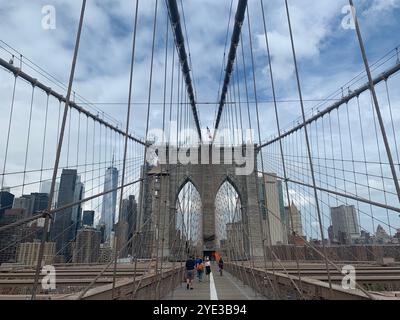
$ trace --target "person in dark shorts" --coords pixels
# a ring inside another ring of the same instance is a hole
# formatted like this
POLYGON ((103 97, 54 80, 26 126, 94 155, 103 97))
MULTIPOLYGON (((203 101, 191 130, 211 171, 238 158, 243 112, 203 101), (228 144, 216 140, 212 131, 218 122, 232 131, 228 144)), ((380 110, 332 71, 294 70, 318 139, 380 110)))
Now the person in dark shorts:
POLYGON ((195 270, 196 262, 192 256, 190 256, 187 260, 185 266, 186 272, 186 276, 187 290, 193 290, 193 282, 195 270))

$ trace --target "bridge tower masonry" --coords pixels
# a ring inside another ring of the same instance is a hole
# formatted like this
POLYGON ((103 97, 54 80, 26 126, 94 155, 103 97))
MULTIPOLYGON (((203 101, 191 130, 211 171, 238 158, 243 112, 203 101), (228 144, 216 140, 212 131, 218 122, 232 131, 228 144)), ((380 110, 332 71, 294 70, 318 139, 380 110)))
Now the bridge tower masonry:
POLYGON ((251 144, 231 147, 225 147, 208 144, 203 144, 199 146, 177 148, 169 145, 154 148, 155 152, 158 156, 158 164, 149 171, 147 178, 152 186, 153 197, 152 202, 152 217, 153 231, 155 222, 159 225, 158 237, 161 239, 159 247, 152 246, 153 256, 175 259, 185 257, 185 252, 176 252, 179 246, 176 227, 176 204, 179 193, 186 183, 191 182, 196 188, 200 195, 202 207, 202 237, 202 245, 199 251, 213 251, 219 249, 216 239, 215 199, 218 192, 223 183, 227 181, 232 184, 239 196, 242 207, 242 215, 244 231, 243 238, 244 247, 249 257, 258 258, 263 256, 262 234, 260 220, 260 211, 258 202, 257 151, 256 145, 251 144))

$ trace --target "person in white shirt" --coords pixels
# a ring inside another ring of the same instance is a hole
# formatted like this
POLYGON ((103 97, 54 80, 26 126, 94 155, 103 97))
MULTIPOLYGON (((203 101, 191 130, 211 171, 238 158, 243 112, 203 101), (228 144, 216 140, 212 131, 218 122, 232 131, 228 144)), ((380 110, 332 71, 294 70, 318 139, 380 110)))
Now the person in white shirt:
POLYGON ((209 276, 211 272, 211 263, 208 256, 205 258, 205 262, 206 272, 207 280, 209 280, 209 276))

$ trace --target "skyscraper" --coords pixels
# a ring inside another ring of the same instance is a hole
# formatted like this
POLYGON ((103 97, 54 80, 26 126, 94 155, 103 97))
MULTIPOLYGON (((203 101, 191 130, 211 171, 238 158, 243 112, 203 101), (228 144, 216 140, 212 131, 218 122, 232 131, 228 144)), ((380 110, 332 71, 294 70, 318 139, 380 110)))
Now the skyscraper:
POLYGON ((331 207, 331 216, 333 231, 334 238, 338 241, 343 244, 348 244, 352 243, 354 239, 358 238, 360 235, 360 230, 357 217, 357 213, 354 205, 346 206, 347 205, 342 205, 338 207, 331 207))
POLYGON ((13 207, 11 208, 18 209, 23 209, 24 211, 24 218, 31 216, 33 212, 33 204, 32 197, 29 195, 21 195, 23 196, 14 199, 13 207))
POLYGON ((1 218, 5 211, 5 210, 13 208, 12 207, 14 199, 14 195, 8 191, 3 191, 5 190, 1 191, 0 192, 0 218, 1 218))
MULTIPOLYGON (((56 242, 56 249, 57 253, 64 256, 67 261, 71 256, 69 245, 69 242, 75 237, 77 228, 75 224, 77 212, 80 212, 80 205, 72 207, 59 211, 55 215, 53 225, 51 231, 51 237, 52 241, 56 242)), ((77 174, 77 170, 73 169, 63 169, 61 176, 59 194, 57 203, 57 207, 61 207, 72 203, 77 200, 77 195, 82 196, 82 189, 83 187, 77 174)))
MULTIPOLYGON (((105 242, 110 243, 111 232, 113 229, 115 221, 116 205, 117 195, 117 191, 115 190, 108 193, 103 196, 102 210, 101 213, 100 224, 105 224, 105 231, 104 238, 105 242)), ((114 166, 107 168, 105 176, 104 185, 104 192, 106 192, 117 188, 118 184, 118 171, 114 166)))
POLYGON ((46 193, 31 193, 31 197, 33 205, 33 213, 45 210, 47 209, 49 199, 49 195, 46 193))
POLYGON ((381 244, 385 244, 389 242, 390 241, 390 237, 387 233, 385 229, 380 225, 378 225, 378 226, 375 233, 375 239, 377 243, 381 244))
POLYGON ((29 217, 33 215, 33 214, 44 210, 47 209, 48 201, 48 194, 46 193, 32 193, 29 195, 23 195, 19 198, 15 198, 14 201, 13 208, 20 208, 25 210, 25 217, 29 217))
POLYGON ((123 199, 121 213, 121 219, 118 221, 116 231, 117 229, 117 234, 118 250, 122 250, 120 257, 126 257, 131 251, 131 244, 126 246, 126 244, 133 234, 136 228, 137 210, 137 203, 134 195, 130 195, 128 199, 123 199))
POLYGON ((74 248, 73 257, 73 263, 93 263, 98 262, 99 258, 101 237, 101 232, 91 227, 85 227, 78 231, 74 248))
MULTIPOLYGON (((266 205, 266 219, 268 219, 269 227, 268 229, 266 223, 266 232, 270 231, 271 241, 273 245, 280 243, 287 243, 287 239, 285 230, 284 209, 282 206, 283 204, 283 199, 282 184, 280 184, 276 177, 276 174, 268 173, 263 176, 265 184, 265 194, 266 200, 262 202, 262 206, 266 205)), ((261 183, 262 186, 261 191, 264 187, 264 183, 261 183)))
POLYGON ((93 227, 94 225, 95 211, 91 210, 87 210, 83 211, 82 221, 82 225, 84 226, 88 226, 93 227))
MULTIPOLYGON (((17 262, 22 264, 26 266, 36 266, 37 264, 41 242, 40 240, 36 240, 32 242, 24 242, 19 244, 17 250, 17 262)), ((44 262, 46 265, 53 264, 53 260, 55 255, 55 243, 51 242, 45 242, 44 247, 44 262)))
POLYGON ((294 203, 293 201, 290 206, 290 212, 288 205, 285 209, 286 223, 288 227, 288 234, 292 234, 292 230, 293 231, 295 232, 297 236, 303 236, 302 222, 301 218, 301 214, 300 212, 294 203), (291 223, 293 219, 293 225, 292 227, 291 223))
MULTIPOLYGON (((17 245, 21 242, 24 237, 26 227, 20 226, 16 227, 9 228, 0 232, 0 264, 4 262, 16 262, 17 245)), ((3 216, 0 220, 0 227, 16 222, 24 217, 24 209, 17 208, 19 209, 8 209, 5 211, 3 216)))
MULTIPOLYGON (((51 185, 51 181, 43 181, 40 188, 40 193, 44 193, 48 194, 50 193, 51 185)), ((59 189, 59 182, 56 182, 55 185, 54 195, 53 200, 53 204, 52 202, 53 207, 56 207, 57 205, 59 189)))
MULTIPOLYGON (((72 222, 74 226, 73 229, 72 240, 76 237, 78 229, 79 229, 81 224, 82 210, 81 205, 77 205, 73 207, 72 208, 72 222)), ((80 176, 77 176, 77 179, 75 187, 74 196, 73 202, 77 202, 81 200, 83 198, 84 192, 84 186, 81 180, 80 176)))

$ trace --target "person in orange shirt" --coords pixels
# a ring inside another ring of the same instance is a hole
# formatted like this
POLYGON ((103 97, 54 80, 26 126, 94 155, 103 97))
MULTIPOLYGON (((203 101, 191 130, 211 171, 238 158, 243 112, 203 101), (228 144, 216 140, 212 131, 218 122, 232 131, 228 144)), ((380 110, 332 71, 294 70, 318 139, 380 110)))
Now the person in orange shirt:
POLYGON ((220 254, 217 252, 214 253, 215 261, 217 261, 217 263, 220 259, 220 254))

